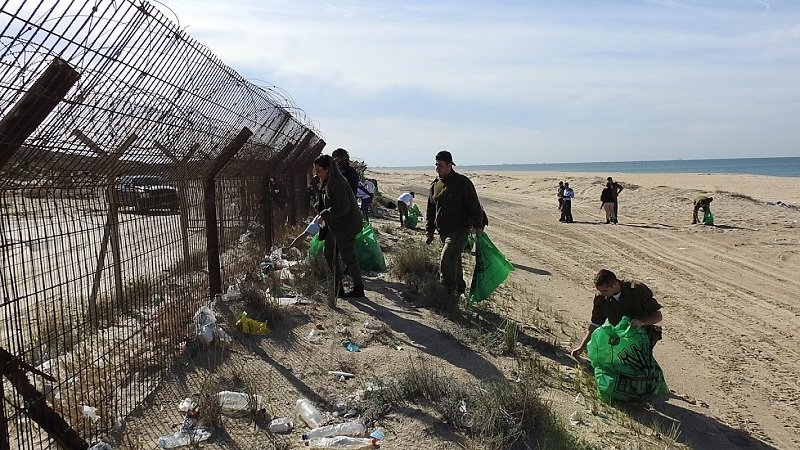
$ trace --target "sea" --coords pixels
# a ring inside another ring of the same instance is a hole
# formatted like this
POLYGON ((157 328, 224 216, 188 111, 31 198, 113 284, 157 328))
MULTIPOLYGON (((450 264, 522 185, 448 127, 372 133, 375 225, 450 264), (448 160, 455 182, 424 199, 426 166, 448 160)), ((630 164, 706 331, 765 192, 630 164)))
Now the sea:
POLYGON ((697 173, 720 174, 747 174, 786 177, 800 177, 800 157, 774 157, 770 158, 703 159, 695 160, 626 161, 610 162, 516 164, 486 165, 458 165, 458 170, 531 171, 564 172, 639 173, 697 173))

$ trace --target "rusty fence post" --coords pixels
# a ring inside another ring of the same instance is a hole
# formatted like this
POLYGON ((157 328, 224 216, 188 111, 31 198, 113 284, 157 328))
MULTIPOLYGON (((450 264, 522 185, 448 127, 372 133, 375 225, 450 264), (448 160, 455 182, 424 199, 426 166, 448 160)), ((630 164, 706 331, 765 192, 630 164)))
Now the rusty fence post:
POLYGON ((224 166, 244 145, 254 132, 245 126, 239 133, 222 151, 206 171, 204 181, 204 200, 209 278, 209 291, 211 298, 222 293, 222 286, 219 233, 217 219, 216 192, 216 176, 224 166))

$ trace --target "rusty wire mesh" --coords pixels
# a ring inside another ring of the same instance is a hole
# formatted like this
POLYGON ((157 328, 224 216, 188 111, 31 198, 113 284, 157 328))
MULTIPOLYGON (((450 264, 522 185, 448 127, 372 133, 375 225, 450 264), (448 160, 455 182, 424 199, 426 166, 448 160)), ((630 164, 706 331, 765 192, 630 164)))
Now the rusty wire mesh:
MULTIPOLYGON (((307 212, 306 168, 325 145, 306 117, 279 89, 261 88, 249 83, 145 1, 24 1, 2 1, 0 11, 0 110, 5 118, 53 63, 62 60, 80 76, 20 145, 9 145, 4 135, 0 141, 0 268, 2 288, 0 348, 42 373, 30 372, 27 377, 58 414, 88 442, 108 430, 152 393, 178 342, 184 339, 195 309, 209 300, 209 201, 214 206, 222 280, 232 280, 262 256, 276 230, 307 212), (222 153, 244 129, 253 133, 232 158, 222 153), (98 420, 86 419, 83 405, 97 408, 98 420)), ((29 400, 1 376, 0 428, 8 432, 10 448, 46 448, 54 445, 51 437, 29 418, 29 400)))

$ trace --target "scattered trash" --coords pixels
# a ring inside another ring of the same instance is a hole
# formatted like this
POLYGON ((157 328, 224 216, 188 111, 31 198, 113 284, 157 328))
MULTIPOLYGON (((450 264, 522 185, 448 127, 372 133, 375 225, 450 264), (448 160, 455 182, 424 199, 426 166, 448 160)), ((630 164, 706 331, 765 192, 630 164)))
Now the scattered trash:
POLYGON ((308 399, 298 399, 296 402, 296 412, 310 428, 317 428, 325 424, 325 420, 321 413, 314 406, 308 399))
POLYGON ((580 411, 579 409, 574 411, 574 412, 570 414, 569 419, 571 425, 576 426, 580 424, 582 420, 583 415, 581 409, 580 411))
POLYGON ((460 421, 460 425, 467 428, 471 428, 473 426, 474 422, 472 415, 468 412, 466 402, 465 400, 461 400, 459 404, 459 411, 462 415, 460 421))
POLYGON ((329 374, 334 375, 334 377, 338 379, 339 378, 341 377, 345 379, 354 378, 355 376, 354 374, 346 372, 340 371, 328 371, 329 374))
POLYGON ((111 445, 105 442, 101 441, 88 448, 88 450, 113 450, 111 445))
POLYGON ((165 449, 174 448, 191 445, 192 444, 207 440, 211 437, 211 430, 206 428, 198 428, 186 433, 181 431, 160 437, 158 441, 159 448, 165 449))
POLYGON ((178 406, 178 411, 183 412, 188 412, 197 409, 198 405, 193 399, 189 398, 186 398, 180 402, 178 406))
POLYGON ((228 286, 227 290, 221 297, 221 301, 236 301, 242 299, 242 293, 240 288, 238 284, 228 286))
POLYGON ((385 435, 385 434, 382 430, 378 429, 377 429, 373 431, 369 436, 375 439, 380 440, 384 439, 385 435))
POLYGON ((338 324, 336 328, 337 333, 342 334, 348 335, 350 334, 348 329, 345 325, 341 324, 338 324))
POLYGON ((380 331, 384 329, 384 325, 375 321, 374 321, 367 319, 364 323, 364 328, 374 331, 380 331))
POLYGON ((97 408, 95 407, 90 406, 86 405, 82 405, 81 407, 81 411, 84 417, 85 417, 92 420, 93 422, 97 422, 100 418, 100 417, 97 413, 97 408))
POLYGON ((350 409, 341 416, 345 418, 350 418, 357 417, 359 414, 359 410, 357 409, 350 409))
POLYGON ((313 343, 320 343, 321 341, 321 335, 323 331, 319 329, 315 328, 313 328, 308 334, 308 340, 313 343))
POLYGON ((188 410, 184 418, 183 422, 181 423, 181 427, 180 431, 184 433, 189 433, 193 431, 198 422, 199 417, 199 413, 196 409, 188 410))
POLYGON ((271 331, 268 326, 266 321, 258 321, 247 316, 247 312, 243 311, 240 314, 238 319, 235 324, 238 330, 247 335, 265 335, 270 333, 271 331))
POLYGON ((361 347, 356 344, 353 343, 348 340, 347 340, 342 343, 342 344, 344 348, 348 351, 353 352, 359 352, 361 348, 361 347))
POLYGON ((231 412, 246 411, 252 409, 253 407, 257 410, 263 409, 263 398, 259 395, 250 395, 242 392, 222 391, 217 394, 217 396, 223 412, 231 412))
POLYGON ((287 306, 296 305, 300 303, 301 303, 299 298, 294 297, 282 297, 275 299, 278 305, 281 306, 287 306))
POLYGON ((404 347, 400 345, 399 345, 394 348, 398 351, 403 351, 404 349, 404 347))
POLYGON ((214 336, 214 329, 216 326, 216 317, 212 310, 206 306, 201 306, 194 315, 194 320, 197 330, 196 334, 199 340, 207 344, 212 343, 214 336))
POLYGON ((291 431, 293 427, 293 423, 290 419, 286 418, 278 418, 271 421, 269 427, 269 431, 276 433, 287 433, 291 431))
POLYGON ((366 432, 366 427, 364 423, 359 421, 354 421, 352 422, 342 423, 324 426, 313 429, 302 435, 302 440, 307 440, 326 437, 339 436, 363 436, 366 432))
POLYGON ((331 437, 318 438, 305 441, 305 445, 311 448, 330 449, 355 450, 370 449, 376 445, 377 440, 373 438, 360 438, 345 436, 337 436, 331 437))

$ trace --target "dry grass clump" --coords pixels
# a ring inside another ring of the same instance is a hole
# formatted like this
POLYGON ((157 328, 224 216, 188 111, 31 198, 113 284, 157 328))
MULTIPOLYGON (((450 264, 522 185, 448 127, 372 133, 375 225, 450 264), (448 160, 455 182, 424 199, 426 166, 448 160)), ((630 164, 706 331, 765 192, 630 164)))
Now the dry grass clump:
POLYGON ((566 448, 578 450, 592 448, 571 435, 539 396, 536 384, 503 380, 480 383, 465 383, 446 373, 443 369, 417 363, 409 364, 411 368, 392 380, 375 380, 365 394, 365 412, 368 417, 377 418, 387 415, 394 406, 411 403, 431 407, 441 416, 442 420, 468 435, 481 448, 493 450, 527 449, 535 442, 538 448, 566 448))
POLYGON ((312 300, 323 301, 327 299, 331 287, 333 283, 332 278, 325 261, 324 256, 320 255, 311 256, 295 265, 291 269, 294 277, 290 285, 295 292, 312 300))
POLYGON ((453 306, 453 300, 439 280, 439 270, 438 255, 433 247, 423 243, 415 241, 399 246, 392 259, 390 274, 404 283, 410 288, 411 292, 423 296, 431 305, 453 306))

